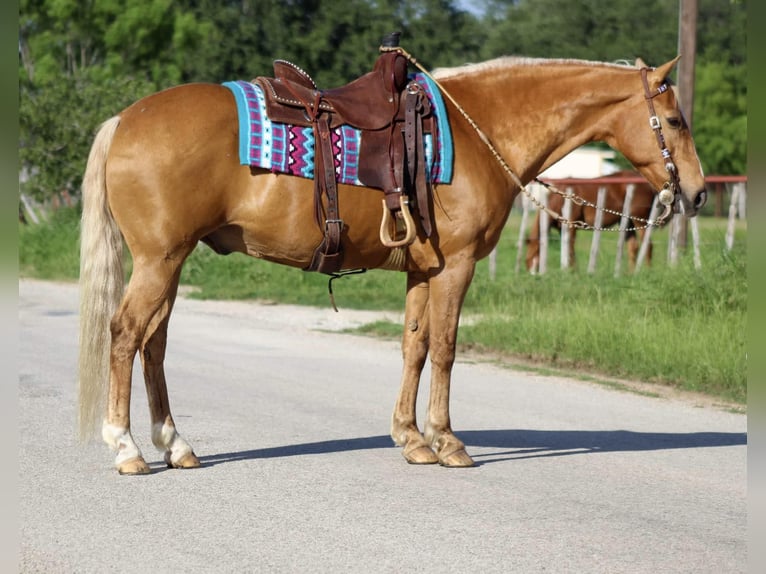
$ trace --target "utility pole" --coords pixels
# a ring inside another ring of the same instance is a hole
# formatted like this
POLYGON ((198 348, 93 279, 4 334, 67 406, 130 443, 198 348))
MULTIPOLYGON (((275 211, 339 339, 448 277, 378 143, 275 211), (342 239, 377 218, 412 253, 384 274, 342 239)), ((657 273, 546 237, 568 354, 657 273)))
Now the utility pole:
MULTIPOLYGON (((698 0, 679 0, 679 17, 678 52, 681 56, 678 66, 678 82, 679 102, 690 130, 692 127, 694 96, 695 66, 698 5, 698 0)), ((686 218, 677 214, 676 218, 678 227, 677 244, 680 249, 685 249, 687 245, 688 228, 686 218)))

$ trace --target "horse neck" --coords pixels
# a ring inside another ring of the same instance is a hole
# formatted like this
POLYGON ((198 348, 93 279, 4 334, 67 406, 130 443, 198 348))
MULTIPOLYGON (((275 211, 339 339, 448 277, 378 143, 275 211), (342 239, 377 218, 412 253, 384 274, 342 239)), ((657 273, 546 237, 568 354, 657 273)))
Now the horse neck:
POLYGON ((637 93, 639 86, 627 78, 640 82, 635 68, 587 62, 501 58, 487 63, 441 72, 443 79, 437 77, 490 140, 524 184, 548 167, 581 145, 596 140, 602 140, 609 131, 609 123, 616 105, 637 93))

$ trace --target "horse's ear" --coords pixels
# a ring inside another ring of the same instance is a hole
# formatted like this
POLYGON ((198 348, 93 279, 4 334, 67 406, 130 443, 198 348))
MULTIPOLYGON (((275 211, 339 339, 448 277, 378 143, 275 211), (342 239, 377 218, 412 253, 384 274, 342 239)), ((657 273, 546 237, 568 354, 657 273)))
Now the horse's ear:
POLYGON ((659 67, 649 73, 652 83, 652 88, 657 87, 666 80, 675 67, 681 56, 680 55, 659 67))
POLYGON ((635 60, 635 67, 640 69, 642 68, 646 68, 648 67, 644 61, 639 57, 635 60))

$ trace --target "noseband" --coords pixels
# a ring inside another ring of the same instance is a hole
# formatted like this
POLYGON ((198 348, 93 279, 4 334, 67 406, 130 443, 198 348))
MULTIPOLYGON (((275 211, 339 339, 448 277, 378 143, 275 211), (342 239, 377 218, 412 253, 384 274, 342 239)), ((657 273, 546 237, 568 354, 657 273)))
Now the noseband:
POLYGON ((680 195, 681 189, 676 167, 672 159, 670 150, 667 148, 662 130, 660 119, 656 114, 652 99, 670 89, 667 82, 663 82, 653 94, 649 88, 647 76, 649 69, 645 67, 640 70, 645 93, 644 97, 648 107, 650 116, 649 121, 650 126, 654 132, 662 157, 665 162, 665 167, 669 174, 670 178, 659 192, 659 201, 667 207, 671 207, 676 200, 680 200, 680 195))

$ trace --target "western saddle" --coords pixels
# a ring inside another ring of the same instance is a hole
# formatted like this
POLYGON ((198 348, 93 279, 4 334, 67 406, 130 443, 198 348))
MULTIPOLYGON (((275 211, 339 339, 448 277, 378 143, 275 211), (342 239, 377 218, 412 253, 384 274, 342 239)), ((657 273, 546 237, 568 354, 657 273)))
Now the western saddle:
POLYGON ((399 32, 384 37, 381 47, 381 54, 370 72, 342 87, 321 91, 305 71, 285 60, 275 60, 274 65, 274 78, 260 77, 254 79, 264 93, 268 118, 275 122, 312 127, 315 140, 314 191, 315 220, 324 236, 306 270, 334 274, 342 268, 343 256, 341 241, 344 225, 339 209, 334 155, 331 140, 331 130, 341 125, 349 125, 361 131, 358 177, 363 185, 384 190, 383 210, 380 237, 384 245, 391 248, 406 246, 414 240, 416 232, 409 205, 416 206, 423 231, 429 237, 431 233, 431 220, 429 207, 430 179, 427 170, 423 133, 435 133, 435 122, 430 103, 422 87, 414 80, 408 81, 407 58, 397 51, 399 32), (404 227, 404 237, 397 239, 397 232, 404 227), (389 231, 393 220, 394 232, 389 231))

